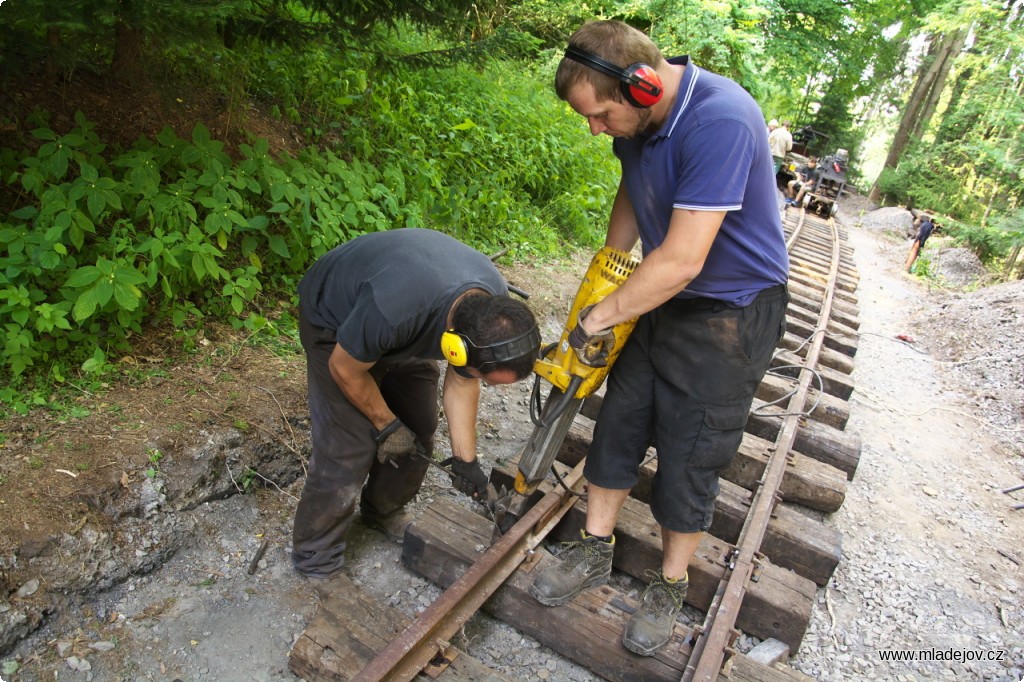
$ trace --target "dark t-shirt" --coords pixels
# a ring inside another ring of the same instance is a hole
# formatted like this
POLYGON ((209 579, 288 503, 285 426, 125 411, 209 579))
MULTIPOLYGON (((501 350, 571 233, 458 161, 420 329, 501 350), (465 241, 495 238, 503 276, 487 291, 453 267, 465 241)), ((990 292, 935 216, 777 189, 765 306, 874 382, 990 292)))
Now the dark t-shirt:
POLYGON ((801 182, 808 183, 816 183, 820 174, 820 166, 816 165, 813 169, 806 165, 802 165, 797 171, 802 179, 801 182))
POLYGON ((363 235, 336 247, 316 261, 299 283, 298 292, 303 313, 314 326, 336 330, 336 341, 355 359, 364 362, 375 362, 383 357, 392 360, 414 358, 443 360, 440 343, 451 307, 460 295, 470 289, 481 289, 493 295, 507 295, 507 286, 502 276, 487 256, 444 234, 433 230, 405 228, 363 235))
POLYGON ((934 229, 934 224, 929 220, 923 220, 919 227, 919 231, 917 236, 917 240, 922 248, 926 241, 933 231, 934 229))

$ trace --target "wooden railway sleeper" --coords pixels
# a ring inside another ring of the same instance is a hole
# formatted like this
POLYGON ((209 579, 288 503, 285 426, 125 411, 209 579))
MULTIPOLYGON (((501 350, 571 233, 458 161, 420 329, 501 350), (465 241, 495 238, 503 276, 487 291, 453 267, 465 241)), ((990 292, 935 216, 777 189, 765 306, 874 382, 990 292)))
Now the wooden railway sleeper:
POLYGON ((755 568, 755 562, 760 564, 760 547, 770 516, 780 500, 779 490, 798 427, 809 412, 806 408, 811 381, 824 342, 824 330, 830 313, 839 265, 838 235, 834 221, 829 220, 833 238, 831 266, 823 300, 818 328, 808 337, 814 339, 805 358, 805 365, 811 372, 810 376, 801 372, 798 388, 787 407, 784 420, 775 443, 776 449, 762 475, 738 541, 730 556, 729 569, 722 577, 707 613, 702 634, 698 637, 682 678, 682 682, 710 682, 718 677, 734 630, 736 618, 755 568))

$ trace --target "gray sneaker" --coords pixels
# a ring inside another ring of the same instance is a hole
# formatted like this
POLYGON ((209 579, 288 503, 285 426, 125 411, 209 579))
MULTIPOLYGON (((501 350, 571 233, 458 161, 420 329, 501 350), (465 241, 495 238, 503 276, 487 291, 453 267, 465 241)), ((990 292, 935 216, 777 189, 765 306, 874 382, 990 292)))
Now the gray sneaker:
POLYGON ((558 557, 558 563, 544 570, 535 580, 530 589, 530 593, 542 604, 548 606, 560 606, 570 601, 584 589, 604 584, 608 579, 611 573, 614 544, 614 536, 611 542, 604 542, 594 537, 584 536, 581 529, 581 540, 560 543, 565 547, 558 557))
POLYGON ((653 655, 671 639, 676 618, 683 606, 688 588, 688 576, 674 582, 667 582, 662 573, 649 570, 645 572, 652 580, 642 593, 639 605, 625 628, 622 640, 624 647, 638 655, 649 656, 653 655))

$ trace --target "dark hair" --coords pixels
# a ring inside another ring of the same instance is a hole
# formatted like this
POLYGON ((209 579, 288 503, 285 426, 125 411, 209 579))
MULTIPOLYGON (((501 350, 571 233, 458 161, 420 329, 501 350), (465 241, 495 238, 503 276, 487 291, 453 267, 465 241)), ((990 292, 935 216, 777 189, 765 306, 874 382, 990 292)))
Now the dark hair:
MULTIPOLYGON (((485 347, 520 337, 537 328, 536 320, 531 310, 522 302, 506 296, 493 296, 486 294, 470 294, 460 301, 453 313, 451 325, 477 347, 485 347)), ((488 369, 476 368, 486 373, 501 370, 512 370, 519 381, 530 375, 538 354, 534 352, 507 360, 487 363, 488 369)))
MULTIPOLYGON (((617 21, 604 20, 588 22, 578 29, 569 39, 569 44, 611 63, 624 68, 637 63, 644 63, 655 68, 664 60, 662 53, 647 35, 627 24, 617 21)), ((558 98, 565 100, 576 85, 585 81, 592 84, 598 100, 624 101, 619 80, 568 58, 563 58, 558 67, 555 78, 555 88, 558 98)))

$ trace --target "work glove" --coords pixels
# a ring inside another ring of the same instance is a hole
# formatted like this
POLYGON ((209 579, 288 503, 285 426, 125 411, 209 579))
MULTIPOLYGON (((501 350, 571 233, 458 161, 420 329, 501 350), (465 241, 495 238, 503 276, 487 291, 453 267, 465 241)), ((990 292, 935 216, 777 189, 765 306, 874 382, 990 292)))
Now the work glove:
POLYGON ((452 484, 458 490, 478 500, 483 499, 486 495, 488 484, 488 478, 481 468, 478 459, 468 462, 452 457, 441 462, 441 466, 450 467, 452 484))
POLYGON ((615 336, 611 329, 605 329, 589 334, 585 331, 582 322, 591 311, 594 306, 589 304, 580 310, 577 317, 577 324, 568 336, 568 341, 579 359, 585 365, 598 368, 607 366, 609 354, 615 344, 615 336))
POLYGON ((401 458, 414 453, 418 450, 423 451, 423 447, 418 441, 414 433, 397 418, 380 431, 374 431, 374 438, 377 443, 377 459, 382 463, 401 458))

